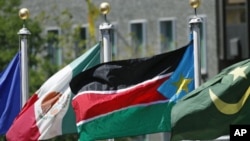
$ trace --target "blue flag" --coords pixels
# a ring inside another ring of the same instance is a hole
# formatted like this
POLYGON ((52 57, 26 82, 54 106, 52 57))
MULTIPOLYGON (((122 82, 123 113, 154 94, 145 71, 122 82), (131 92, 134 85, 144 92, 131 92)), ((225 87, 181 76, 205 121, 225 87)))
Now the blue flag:
POLYGON ((21 101, 20 74, 20 53, 18 52, 6 68, 0 74, 0 135, 2 135, 6 133, 11 125, 13 121, 19 112, 21 108, 21 101))
POLYGON ((158 91, 166 97, 170 98, 170 102, 174 102, 175 103, 188 93, 193 90, 194 90, 194 65, 193 48, 193 44, 192 40, 189 46, 189 47, 185 53, 182 60, 177 68, 173 73, 170 78, 161 85, 158 89, 158 91))

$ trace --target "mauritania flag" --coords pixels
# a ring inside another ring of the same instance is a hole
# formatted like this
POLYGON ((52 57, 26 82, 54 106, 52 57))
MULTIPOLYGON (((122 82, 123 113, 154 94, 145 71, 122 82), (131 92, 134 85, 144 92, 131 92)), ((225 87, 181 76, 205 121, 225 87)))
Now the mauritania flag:
POLYGON ((27 102, 21 111, 11 127, 7 133, 7 137, 8 141, 31 141, 44 140, 60 135, 70 133, 77 133, 76 126, 75 115, 71 106, 72 94, 69 85, 70 80, 76 75, 82 71, 87 69, 99 63, 100 61, 100 47, 98 43, 97 45, 93 47, 87 51, 81 56, 62 69, 56 73, 46 81, 44 83, 40 88, 27 102))
POLYGON ((11 125, 14 119, 20 111, 21 107, 21 93, 20 84, 21 86, 20 77, 20 53, 19 51, 5 69, 0 74, 0 135, 2 135, 6 133, 11 125))
POLYGON ((250 101, 249 97, 250 93, 250 60, 245 60, 229 67, 225 69, 219 74, 214 77, 189 94, 181 100, 173 107, 171 116, 173 129, 172 130, 172 141, 187 140, 211 140, 217 138, 221 136, 230 134, 230 125, 239 124, 250 124, 250 101))
POLYGON ((171 108, 174 103, 169 101, 174 95, 177 95, 183 92, 186 93, 193 89, 193 46, 191 41, 189 45, 168 53, 162 54, 147 58, 141 58, 104 63, 96 66, 74 77, 70 83, 71 88, 73 93, 77 94, 72 101, 73 108, 76 114, 77 126, 81 141, 86 141, 111 138, 141 135, 151 133, 162 132, 171 130, 170 121, 170 112, 171 108), (162 85, 161 91, 164 91, 164 94, 160 93, 157 89, 162 85), (172 86, 167 87, 162 83, 167 83, 172 86))

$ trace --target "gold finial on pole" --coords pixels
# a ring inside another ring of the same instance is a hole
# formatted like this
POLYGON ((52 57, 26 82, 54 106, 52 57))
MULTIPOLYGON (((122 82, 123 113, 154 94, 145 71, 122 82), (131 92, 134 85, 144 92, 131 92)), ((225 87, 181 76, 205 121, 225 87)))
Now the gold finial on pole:
POLYGON ((106 2, 104 2, 100 4, 100 11, 103 15, 107 15, 110 11, 110 4, 106 2))
POLYGON ((197 15, 196 10, 200 5, 200 0, 189 0, 189 3, 191 6, 195 11, 195 15, 197 15))
POLYGON ((198 8, 200 5, 200 0, 190 0, 189 2, 193 9, 194 8, 198 8))
POLYGON ((104 2, 100 4, 100 11, 103 15, 104 17, 104 21, 107 22, 107 17, 106 16, 110 11, 110 4, 106 2, 104 2))
POLYGON ((19 10, 19 15, 20 19, 24 20, 28 19, 30 14, 28 9, 27 8, 23 8, 19 10))

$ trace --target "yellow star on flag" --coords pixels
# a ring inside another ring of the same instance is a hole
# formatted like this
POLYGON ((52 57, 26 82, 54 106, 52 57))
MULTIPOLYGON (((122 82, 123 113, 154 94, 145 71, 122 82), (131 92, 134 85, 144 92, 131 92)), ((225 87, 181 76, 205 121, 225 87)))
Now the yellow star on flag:
POLYGON ((244 72, 247 68, 249 66, 244 66, 246 67, 238 67, 234 69, 234 70, 229 73, 230 74, 234 75, 233 76, 233 81, 234 81, 239 77, 247 78, 246 77, 245 72, 244 72))
POLYGON ((192 80, 193 79, 188 79, 183 77, 183 75, 181 75, 179 80, 178 81, 173 83, 177 88, 177 90, 176 94, 180 93, 182 90, 186 92, 187 94, 189 92, 188 85, 192 80))

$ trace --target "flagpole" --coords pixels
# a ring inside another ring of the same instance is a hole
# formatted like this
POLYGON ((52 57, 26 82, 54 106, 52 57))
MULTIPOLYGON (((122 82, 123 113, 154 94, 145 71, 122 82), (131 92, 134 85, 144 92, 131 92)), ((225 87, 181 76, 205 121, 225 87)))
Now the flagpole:
POLYGON ((23 107, 28 98, 29 93, 28 72, 28 59, 27 50, 28 46, 27 39, 30 34, 31 34, 29 30, 25 27, 25 21, 29 16, 29 10, 26 8, 21 8, 19 12, 19 17, 24 21, 23 28, 19 30, 18 34, 19 36, 19 48, 21 51, 21 89, 22 101, 22 105, 23 107))
POLYGON ((198 88, 201 83, 201 70, 200 59, 201 61, 200 52, 200 26, 198 26, 202 23, 202 19, 201 18, 197 16, 196 10, 199 6, 200 4, 200 0, 190 0, 190 5, 191 5, 193 9, 194 7, 195 15, 189 22, 189 23, 191 27, 192 36, 194 49, 194 74, 195 84, 195 88, 198 88))
POLYGON ((104 22, 99 26, 100 34, 101 34, 102 46, 101 61, 103 62, 107 62, 112 60, 112 56, 111 51, 112 51, 110 33, 112 31, 113 25, 109 23, 108 22, 106 16, 110 11, 110 7, 109 3, 105 2, 103 2, 102 4, 101 2, 100 8, 100 12, 103 14, 104 18, 104 22))
MULTIPOLYGON (((108 62, 112 60, 112 50, 111 43, 110 32, 112 31, 113 25, 109 23, 108 23, 106 15, 110 12, 110 7, 109 3, 105 2, 104 2, 100 4, 100 12, 103 14, 104 18, 104 22, 99 26, 99 30, 101 35, 101 40, 102 44, 101 42, 102 47, 101 56, 101 61, 104 62, 108 62)), ((108 139, 108 141, 114 141, 114 139, 108 139)))

